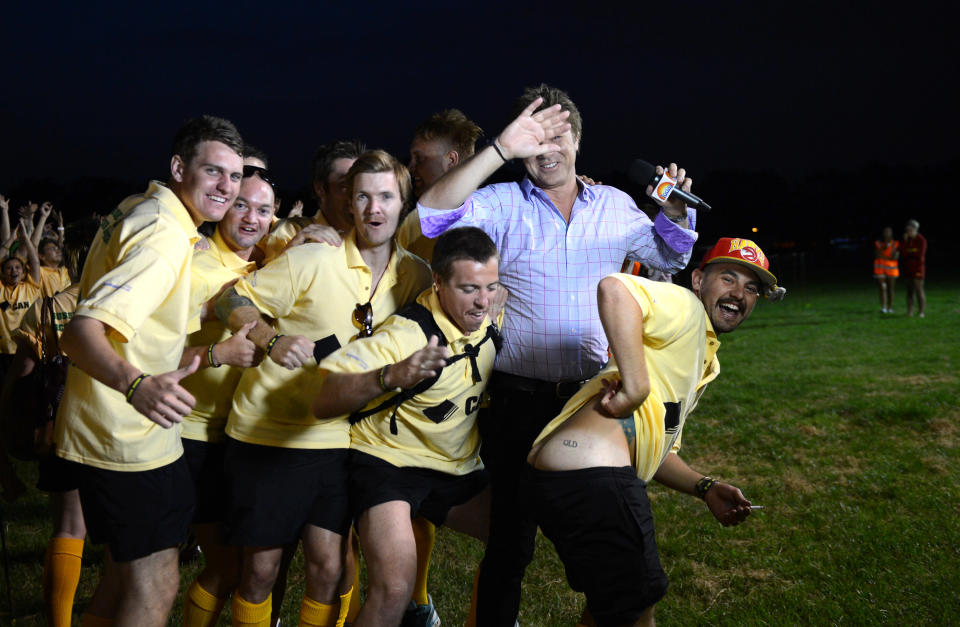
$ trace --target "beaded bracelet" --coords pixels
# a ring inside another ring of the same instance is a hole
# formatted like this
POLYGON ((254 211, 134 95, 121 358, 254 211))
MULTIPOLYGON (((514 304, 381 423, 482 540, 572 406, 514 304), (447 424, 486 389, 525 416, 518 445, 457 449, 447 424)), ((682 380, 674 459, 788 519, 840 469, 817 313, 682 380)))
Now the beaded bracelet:
POLYGON ((285 336, 282 334, 277 334, 267 343, 266 348, 266 354, 269 355, 272 349, 276 343, 280 338, 285 336))
POLYGON ((209 367, 218 368, 223 364, 216 363, 213 356, 213 350, 216 343, 212 343, 208 348, 207 353, 209 367))
POLYGON ((126 402, 132 404, 132 399, 135 392, 143 381, 145 379, 151 375, 142 373, 137 377, 135 378, 128 388, 125 394, 126 402))
POLYGON ((696 483, 696 492, 698 497, 705 500, 707 492, 715 485, 719 482, 719 481, 708 476, 704 476, 696 483))

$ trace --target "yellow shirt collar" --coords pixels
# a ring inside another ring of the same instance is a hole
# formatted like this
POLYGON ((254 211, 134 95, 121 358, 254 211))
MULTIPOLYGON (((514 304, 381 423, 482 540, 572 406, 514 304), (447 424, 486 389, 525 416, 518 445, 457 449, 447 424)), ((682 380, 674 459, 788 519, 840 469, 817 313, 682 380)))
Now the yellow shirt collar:
POLYGON ((180 199, 167 185, 160 181, 156 180, 152 180, 145 195, 147 197, 153 197, 171 210, 180 225, 188 236, 191 245, 196 244, 200 237, 192 217, 190 213, 180 199))
POLYGON ((222 265, 231 270, 242 271, 246 273, 256 269, 256 264, 241 258, 232 250, 222 237, 218 226, 215 230, 211 240, 211 249, 215 251, 222 265))

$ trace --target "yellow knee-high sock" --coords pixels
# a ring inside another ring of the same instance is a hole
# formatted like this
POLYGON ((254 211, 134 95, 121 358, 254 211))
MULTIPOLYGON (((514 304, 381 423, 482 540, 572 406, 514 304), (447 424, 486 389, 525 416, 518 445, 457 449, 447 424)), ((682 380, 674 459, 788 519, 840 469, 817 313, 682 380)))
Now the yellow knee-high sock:
POLYGON ((109 627, 113 624, 113 620, 110 618, 106 618, 87 613, 84 613, 81 618, 81 627, 109 627))
POLYGON ((436 528, 430 521, 422 517, 418 517, 412 520, 413 531, 416 541, 417 563, 417 573, 412 598, 418 605, 425 605, 429 602, 427 588, 427 581, 431 555, 435 540, 436 528))
POLYGON ((303 596, 301 607, 298 627, 335 627, 340 613, 340 599, 332 604, 325 604, 317 602, 306 595, 303 596))
POLYGON ((339 614, 337 618, 335 627, 344 627, 346 623, 351 606, 351 601, 355 588, 351 587, 349 591, 340 595, 340 605, 339 614))
POLYGON ((199 581, 195 580, 190 587, 184 600, 183 615, 183 627, 209 627, 216 624, 226 600, 218 598, 203 588, 199 581))
POLYGON ((476 627, 476 614, 477 606, 478 588, 480 572, 480 568, 479 565, 475 573, 473 584, 471 601, 465 623, 465 627, 476 627))
POLYGON ((345 622, 354 623, 361 609, 360 586, 360 540, 355 530, 352 530, 353 536, 352 549, 354 557, 355 568, 348 609, 345 622))
POLYGON ((232 606, 232 623, 233 627, 270 627, 271 609, 272 595, 268 595, 266 599, 260 603, 252 603, 243 599, 239 593, 234 592, 232 606))
POLYGON ((47 570, 44 576, 45 589, 44 596, 51 621, 52 627, 70 627, 72 620, 72 613, 76 589, 80 578, 84 539, 55 537, 48 544, 47 570))

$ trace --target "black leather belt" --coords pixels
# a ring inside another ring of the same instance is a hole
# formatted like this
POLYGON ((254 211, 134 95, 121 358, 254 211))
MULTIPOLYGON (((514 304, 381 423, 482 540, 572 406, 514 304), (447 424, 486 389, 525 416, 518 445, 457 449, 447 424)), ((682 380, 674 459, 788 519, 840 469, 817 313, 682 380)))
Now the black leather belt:
POLYGON ((502 389, 512 391, 523 392, 533 395, 540 395, 549 396, 559 399, 570 399, 587 380, 553 382, 506 373, 494 370, 491 380, 490 387, 494 389, 502 389))

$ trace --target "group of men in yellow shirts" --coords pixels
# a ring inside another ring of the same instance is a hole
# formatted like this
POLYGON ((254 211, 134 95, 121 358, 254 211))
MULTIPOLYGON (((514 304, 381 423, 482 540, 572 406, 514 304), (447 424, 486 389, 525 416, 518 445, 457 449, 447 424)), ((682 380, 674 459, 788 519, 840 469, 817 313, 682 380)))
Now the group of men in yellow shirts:
MULTIPOLYGON (((185 625, 212 625, 231 594, 234 625, 268 625, 275 621, 273 591, 283 584, 285 553, 302 541, 306 580, 299 621, 305 625, 343 625, 355 590, 351 526, 356 525, 370 572, 367 599, 354 625, 399 625, 411 601, 418 560, 417 516, 486 539, 489 495, 475 422, 499 347, 506 291, 500 283, 498 247, 481 228, 455 227, 430 244, 432 268, 403 245, 421 238, 415 213, 406 237, 397 227, 414 190, 409 171, 385 151, 339 148, 326 152, 318 216, 273 227, 274 188, 265 164, 244 158, 241 137, 226 120, 205 116, 184 124, 174 141, 168 184, 153 181, 145 194, 127 199, 108 217, 93 243, 80 285, 80 303, 61 343, 73 361, 56 425, 57 453, 76 477, 90 537, 108 546, 103 577, 84 616, 85 625, 164 625, 178 587, 177 547, 193 524, 208 563, 184 599, 185 625), (193 252, 203 221, 220 223, 204 249, 193 252)), ((598 302, 614 358, 539 435, 529 456, 530 475, 518 478, 536 494, 558 494, 534 499, 538 522, 556 544, 575 588, 584 590, 597 624, 648 619, 665 586, 649 527, 610 529, 628 548, 597 539, 596 550, 615 572, 634 572, 637 533, 646 559, 642 576, 595 578, 592 558, 569 539, 593 521, 577 518, 579 527, 554 524, 586 494, 627 490, 637 499, 652 476, 679 490, 694 484, 723 524, 737 524, 750 513, 750 504, 735 487, 703 479, 675 456, 684 419, 716 372, 716 334, 733 330, 749 315, 759 297, 777 288, 765 256, 752 241, 721 239, 694 274, 694 292, 623 275, 601 281, 598 302), (630 467, 613 478, 578 475, 595 467, 630 467), (640 586, 647 596, 620 606, 640 586), (564 492, 573 473, 579 494, 564 492)), ((535 102, 517 120, 544 127, 543 153, 562 119, 559 105, 534 114, 535 102)), ((459 153, 439 173, 458 165, 459 153)))

